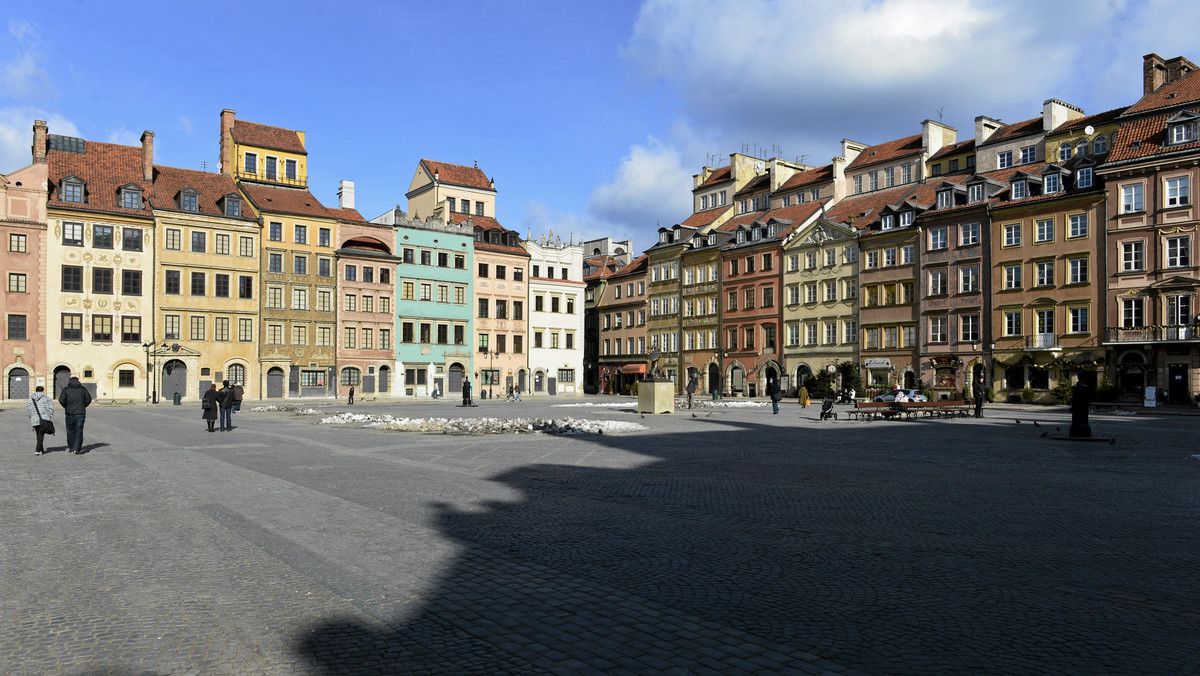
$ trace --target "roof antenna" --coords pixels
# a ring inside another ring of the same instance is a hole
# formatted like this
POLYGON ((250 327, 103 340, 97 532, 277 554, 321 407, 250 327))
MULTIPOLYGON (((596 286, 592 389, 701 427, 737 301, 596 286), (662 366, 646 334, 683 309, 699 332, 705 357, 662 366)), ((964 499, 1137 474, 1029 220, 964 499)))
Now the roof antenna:
POLYGON ((946 106, 943 106, 938 109, 939 122, 941 122, 943 118, 943 114, 944 108, 946 106))

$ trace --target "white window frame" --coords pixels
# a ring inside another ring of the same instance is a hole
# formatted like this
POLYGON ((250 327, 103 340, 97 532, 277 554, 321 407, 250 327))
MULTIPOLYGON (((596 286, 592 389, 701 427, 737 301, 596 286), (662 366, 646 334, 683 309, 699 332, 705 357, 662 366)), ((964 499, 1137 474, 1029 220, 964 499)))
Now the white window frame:
POLYGON ((1144 211, 1144 185, 1141 183, 1133 183, 1121 186, 1121 213, 1134 213, 1144 211))
POLYGON ((1165 202, 1164 206, 1169 207, 1185 206, 1190 204, 1190 185, 1189 176, 1175 176, 1166 178, 1164 182, 1164 194, 1165 202))
POLYGON ((1122 253, 1122 272, 1141 272, 1145 270, 1145 242, 1141 240, 1127 241, 1121 243, 1122 253))

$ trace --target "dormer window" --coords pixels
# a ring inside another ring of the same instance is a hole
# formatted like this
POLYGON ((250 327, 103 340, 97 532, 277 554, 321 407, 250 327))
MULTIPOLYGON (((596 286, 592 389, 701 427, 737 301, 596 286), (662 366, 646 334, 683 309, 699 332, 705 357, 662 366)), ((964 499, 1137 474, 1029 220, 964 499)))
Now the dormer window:
POLYGON ((495 244, 500 244, 500 233, 495 231, 491 231, 489 239, 490 239, 490 243, 495 244))
POLYGON ((258 159, 256 153, 246 152, 244 155, 244 172, 250 174, 257 174, 257 163, 258 159))
POLYGON ((968 203, 978 203, 983 201, 983 184, 976 184, 974 185, 968 186, 968 203))
POLYGON ((914 213, 911 211, 906 211, 899 214, 899 222, 901 227, 905 227, 909 226, 913 223, 913 219, 914 213))
POLYGON ((119 191, 119 203, 122 208, 131 209, 142 209, 142 193, 141 189, 133 186, 124 186, 119 191))
POLYGON ((483 237, 483 233, 481 229, 476 229, 474 233, 474 241, 481 243, 484 241, 483 237))
POLYGON ((242 203, 240 198, 235 196, 226 196, 224 203, 224 207, 225 215, 229 216, 240 217, 242 214, 242 203))
POLYGON ((1171 144, 1175 144, 1191 142, 1195 138, 1194 125, 1190 122, 1177 124, 1171 126, 1170 133, 1171 144))
POLYGON ((882 230, 888 230, 894 228, 894 216, 890 214, 882 216, 881 227, 882 230))
POLYGON ((775 224, 768 225, 767 234, 768 237, 775 237, 777 233, 777 225, 775 224))
POLYGON ((715 244, 716 237, 715 234, 710 234, 709 233, 707 242, 710 246, 715 244))
POLYGON ((937 192, 937 208, 947 208, 953 206, 953 195, 951 190, 943 190, 937 192))
POLYGON ((1059 174, 1055 173, 1044 175, 1043 180, 1043 193, 1047 195, 1058 193, 1061 187, 1060 178, 1059 174))
POLYGON ((745 242, 745 230, 738 230, 736 236, 736 242, 740 244, 745 242))
POLYGON ((198 202, 199 194, 196 190, 188 188, 181 191, 179 199, 179 208, 185 211, 194 212, 198 212, 198 202))
POLYGON ((670 232, 660 232, 659 236, 660 238, 660 243, 669 243, 670 239, 670 232))
POLYGON ((762 228, 756 228, 752 230, 752 239, 755 241, 762 239, 762 228))
POLYGON ((85 184, 77 178, 72 177, 61 180, 60 188, 60 199, 64 201, 81 203, 84 202, 85 184))
POLYGON ((1093 182, 1093 170, 1089 167, 1082 168, 1079 168, 1076 178, 1076 188, 1088 188, 1092 186, 1093 182))
POLYGON ((1026 181, 1022 180, 1012 182, 1011 191, 1011 199, 1024 199, 1027 195, 1027 186, 1026 181))

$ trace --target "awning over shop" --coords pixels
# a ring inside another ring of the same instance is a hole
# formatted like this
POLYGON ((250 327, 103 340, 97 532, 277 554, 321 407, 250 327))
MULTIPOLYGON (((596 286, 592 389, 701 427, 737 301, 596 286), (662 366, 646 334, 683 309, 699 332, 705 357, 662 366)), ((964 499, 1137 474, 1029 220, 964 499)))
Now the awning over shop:
POLYGON ((635 364, 627 364, 621 367, 621 372, 625 374, 647 374, 647 367, 645 363, 637 363, 635 364))

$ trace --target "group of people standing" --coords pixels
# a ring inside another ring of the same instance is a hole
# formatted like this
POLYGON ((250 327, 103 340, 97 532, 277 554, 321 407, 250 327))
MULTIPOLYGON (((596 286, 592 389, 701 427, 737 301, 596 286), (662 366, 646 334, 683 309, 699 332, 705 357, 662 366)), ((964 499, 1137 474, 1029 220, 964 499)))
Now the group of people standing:
POLYGON ((215 384, 211 384, 202 399, 202 418, 206 420, 208 432, 214 432, 214 424, 219 418, 220 422, 219 431, 232 431, 232 414, 239 411, 243 397, 243 386, 239 383, 235 383, 231 386, 229 380, 223 380, 221 389, 217 389, 215 384))
MULTIPOLYGON (((64 410, 66 426, 67 450, 72 454, 83 454, 83 432, 86 416, 86 409, 92 401, 91 393, 81 385, 79 378, 72 376, 57 399, 64 410)), ((44 393, 44 386, 38 385, 27 404, 26 411, 36 436, 35 454, 39 456, 45 454, 44 437, 55 433, 53 425, 53 400, 44 393)))

